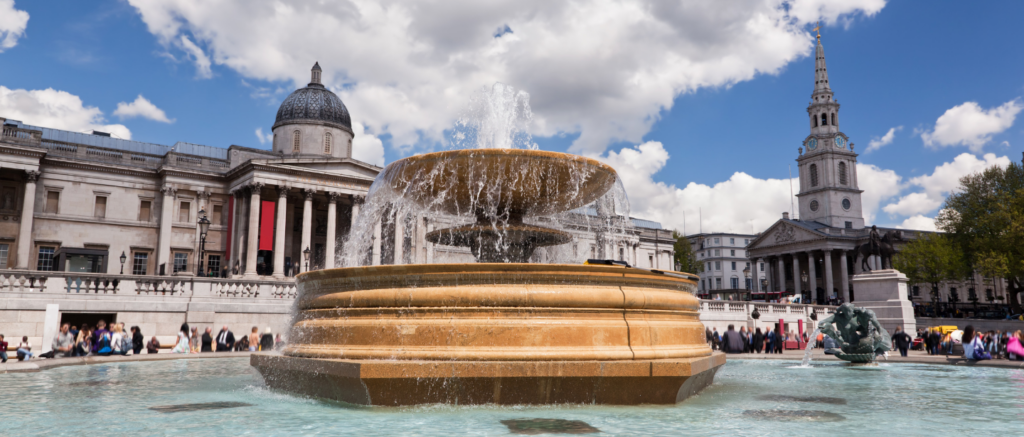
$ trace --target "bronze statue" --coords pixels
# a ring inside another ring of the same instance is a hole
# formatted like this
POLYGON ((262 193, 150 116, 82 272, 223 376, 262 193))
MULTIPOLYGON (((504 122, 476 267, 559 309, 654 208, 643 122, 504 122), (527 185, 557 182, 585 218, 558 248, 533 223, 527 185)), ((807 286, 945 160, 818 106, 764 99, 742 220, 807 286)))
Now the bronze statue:
POLYGON ((840 305, 835 314, 819 322, 818 329, 824 334, 835 340, 839 345, 842 352, 834 354, 836 357, 855 363, 865 363, 873 361, 877 355, 883 354, 890 349, 888 332, 879 324, 876 316, 872 310, 854 307, 850 302, 840 305))
POLYGON ((902 231, 889 230, 881 238, 876 227, 872 226, 869 235, 869 242, 856 246, 855 253, 861 256, 861 265, 863 271, 872 271, 867 261, 869 256, 874 255, 879 257, 881 261, 880 269, 892 268, 892 257, 896 252, 894 243, 904 241, 902 231))

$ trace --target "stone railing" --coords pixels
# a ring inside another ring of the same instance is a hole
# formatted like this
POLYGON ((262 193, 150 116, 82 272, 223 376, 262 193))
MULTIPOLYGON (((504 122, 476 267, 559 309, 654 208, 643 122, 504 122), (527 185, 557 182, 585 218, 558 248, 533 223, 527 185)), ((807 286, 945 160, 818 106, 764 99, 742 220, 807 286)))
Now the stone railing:
POLYGON ((26 271, 14 270, 0 270, 0 297, 5 293, 39 293, 73 295, 163 296, 172 297, 193 297, 223 299, 294 299, 296 295, 296 287, 292 278, 283 281, 265 280, 243 280, 199 277, 114 275, 86 273, 26 271))
POLYGON ((9 142, 33 146, 39 146, 41 139, 41 131, 37 131, 20 128, 13 126, 4 125, 2 129, 2 139, 7 142, 9 142))
POLYGON ((44 140, 39 145, 49 150, 49 154, 87 161, 100 162, 153 169, 158 168, 163 162, 163 157, 147 154, 65 142, 50 140, 44 140))
POLYGON ((189 155, 185 155, 173 152, 169 152, 164 159, 165 165, 175 167, 184 167, 215 172, 222 172, 227 170, 230 165, 230 161, 212 158, 189 155))
POLYGON ((751 302, 710 300, 701 300, 700 313, 705 314, 711 314, 736 315, 745 314, 748 318, 755 308, 762 317, 770 318, 776 315, 782 316, 797 317, 809 316, 812 312, 816 312, 822 318, 834 314, 837 307, 824 305, 786 304, 751 302))

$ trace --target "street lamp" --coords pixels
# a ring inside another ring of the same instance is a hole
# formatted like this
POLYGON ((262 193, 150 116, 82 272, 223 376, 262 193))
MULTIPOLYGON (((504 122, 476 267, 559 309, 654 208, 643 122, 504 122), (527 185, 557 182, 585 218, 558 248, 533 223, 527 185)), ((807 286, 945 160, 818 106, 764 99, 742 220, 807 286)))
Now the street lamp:
POLYGON ((127 257, 124 251, 123 251, 120 257, 121 269, 120 274, 123 275, 123 271, 124 265, 127 259, 127 257))
POLYGON ((306 267, 304 271, 309 271, 309 263, 311 252, 309 247, 307 245, 307 248, 303 250, 303 256, 305 261, 306 267))
MULTIPOLYGON (((808 283, 808 287, 801 287, 802 289, 801 303, 806 304, 808 299, 804 297, 804 290, 806 290, 806 295, 809 296, 811 295, 810 290, 806 289, 810 287, 808 283)), ((807 272, 803 271, 800 275, 802 285, 803 284, 807 284, 809 278, 807 272)))
MULTIPOLYGON (((751 274, 751 269, 748 265, 743 271, 743 273, 745 277, 745 282, 748 293, 753 290, 752 289, 751 274)), ((748 300, 752 300, 750 299, 745 299, 748 300)))
POLYGON ((198 223, 201 241, 200 244, 200 250, 198 262, 197 273, 198 276, 203 276, 203 263, 205 247, 205 243, 210 225, 211 223, 207 217, 205 209, 201 209, 199 213, 200 217, 198 223))

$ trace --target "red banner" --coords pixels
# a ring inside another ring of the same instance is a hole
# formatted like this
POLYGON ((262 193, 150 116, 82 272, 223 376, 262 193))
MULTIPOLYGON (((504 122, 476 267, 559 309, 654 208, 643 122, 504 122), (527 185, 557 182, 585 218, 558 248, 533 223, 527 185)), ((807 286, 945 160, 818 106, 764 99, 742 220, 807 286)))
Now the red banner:
POLYGON ((259 237, 259 250, 273 250, 274 240, 275 201, 261 201, 259 237))

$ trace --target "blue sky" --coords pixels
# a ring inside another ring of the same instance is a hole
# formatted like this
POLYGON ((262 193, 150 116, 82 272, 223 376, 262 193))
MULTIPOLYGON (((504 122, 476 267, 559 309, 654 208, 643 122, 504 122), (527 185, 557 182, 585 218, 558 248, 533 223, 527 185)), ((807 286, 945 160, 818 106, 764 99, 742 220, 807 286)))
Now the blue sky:
POLYGON ((1023 2, 887 2, 882 0, 780 1, 774 9, 731 10, 718 2, 668 11, 637 1, 601 2, 599 10, 571 2, 554 10, 542 2, 442 3, 436 17, 415 6, 356 1, 324 7, 313 2, 276 3, 139 0, 0 2, 0 87, 0 116, 74 131, 120 124, 132 139, 167 144, 183 141, 223 147, 235 144, 266 149, 254 131, 269 132, 279 102, 307 80, 312 60, 321 62, 328 85, 342 96, 353 114, 365 160, 384 162, 437 148, 474 91, 500 81, 530 93, 535 115, 530 129, 541 148, 601 157, 616 166, 626 183, 636 215, 662 221, 667 226, 694 232, 698 209, 704 217, 703 231, 759 231, 789 207, 788 174, 808 129, 805 111, 813 85, 810 22, 826 21, 822 34, 833 92, 841 105, 840 127, 858 147, 861 183, 871 223, 929 228, 943 198, 963 174, 1022 159, 1024 125, 1017 118, 1024 103, 1024 58, 1016 25, 1024 13, 1023 2), (883 139, 892 129, 891 141, 866 154, 870 141, 883 139), (748 30, 766 17, 777 21, 766 30, 748 30), (33 92, 48 88, 67 94, 47 95, 33 92))

